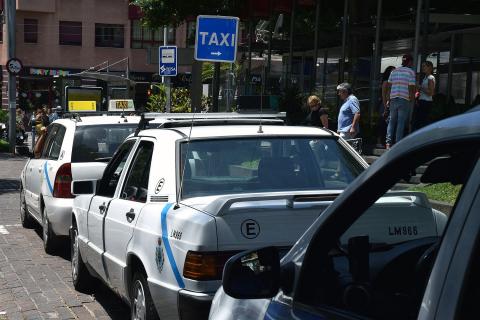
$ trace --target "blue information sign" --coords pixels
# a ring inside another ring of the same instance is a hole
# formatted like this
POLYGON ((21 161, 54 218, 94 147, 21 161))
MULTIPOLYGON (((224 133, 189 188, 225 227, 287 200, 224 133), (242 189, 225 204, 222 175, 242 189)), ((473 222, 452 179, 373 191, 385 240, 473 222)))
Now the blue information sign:
POLYGON ((159 76, 177 76, 177 46, 159 46, 159 76))
POLYGON ((235 17, 215 16, 201 15, 197 17, 197 27, 195 47, 195 59, 200 61, 223 62, 234 62, 236 58, 237 47, 239 18, 235 17))

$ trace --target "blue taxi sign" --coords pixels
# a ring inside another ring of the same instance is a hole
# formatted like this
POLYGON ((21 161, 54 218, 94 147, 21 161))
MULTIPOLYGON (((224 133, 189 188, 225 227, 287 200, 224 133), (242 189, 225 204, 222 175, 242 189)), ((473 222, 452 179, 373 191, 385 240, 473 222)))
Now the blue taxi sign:
POLYGON ((195 59, 200 61, 221 62, 235 62, 237 49, 239 18, 237 17, 217 16, 201 15, 197 17, 197 26, 195 46, 195 59))
POLYGON ((159 76, 177 76, 177 46, 159 46, 159 76))

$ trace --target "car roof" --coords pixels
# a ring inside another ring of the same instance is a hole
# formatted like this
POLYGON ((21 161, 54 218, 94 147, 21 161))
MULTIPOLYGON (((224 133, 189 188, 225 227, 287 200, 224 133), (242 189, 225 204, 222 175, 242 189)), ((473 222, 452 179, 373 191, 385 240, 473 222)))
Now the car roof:
POLYGON ((66 118, 55 120, 54 123, 62 124, 67 126, 73 124, 76 126, 83 126, 105 124, 138 124, 140 120, 140 116, 127 116, 123 118, 119 115, 105 115, 103 116, 86 116, 80 117, 81 121, 79 121, 74 118, 66 118))
MULTIPOLYGON (((327 137, 336 136, 333 132, 321 128, 297 126, 286 126, 270 125, 262 126, 261 131, 259 134, 260 125, 215 125, 212 126, 177 127, 171 130, 178 132, 181 136, 186 137, 190 136, 193 139, 220 138, 243 137, 277 136, 281 137, 286 135, 291 136, 323 136, 327 137)), ((150 129, 139 132, 139 136, 149 136, 160 137, 162 130, 170 130, 168 129, 150 129)))

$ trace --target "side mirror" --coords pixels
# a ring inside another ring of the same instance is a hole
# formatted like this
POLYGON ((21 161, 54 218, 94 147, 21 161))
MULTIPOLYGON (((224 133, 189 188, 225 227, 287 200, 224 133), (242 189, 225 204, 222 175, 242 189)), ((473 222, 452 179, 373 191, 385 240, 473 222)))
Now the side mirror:
POLYGON ((96 181, 73 181, 71 187, 71 191, 72 195, 77 195, 94 194, 96 189, 96 181))
POLYGON ((223 275, 223 289, 229 296, 239 299, 252 299, 271 298, 278 293, 280 285, 280 260, 278 250, 274 247, 267 247, 265 248, 239 253, 228 260, 224 268, 223 275))

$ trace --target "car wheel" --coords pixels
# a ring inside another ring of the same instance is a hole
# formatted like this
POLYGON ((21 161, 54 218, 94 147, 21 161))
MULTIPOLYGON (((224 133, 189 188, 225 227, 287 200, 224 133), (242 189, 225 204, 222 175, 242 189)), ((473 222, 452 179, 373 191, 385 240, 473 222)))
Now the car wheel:
POLYGON ((20 213, 21 223, 24 228, 31 228, 34 226, 32 217, 30 215, 26 206, 25 196, 25 192, 23 188, 21 188, 20 193, 20 213))
POLYGON ((47 254, 52 254, 56 251, 57 239, 56 235, 54 233, 51 229, 50 225, 45 208, 44 207, 42 214, 42 235, 43 239, 44 249, 47 254))
POLYGON ((77 226, 74 224, 72 228, 71 237, 71 263, 72 277, 74 288, 78 291, 84 291, 92 288, 93 278, 90 274, 83 260, 79 249, 78 230, 77 226))
POLYGON ((148 286, 145 275, 141 272, 136 272, 133 277, 130 297, 131 303, 131 320, 155 320, 159 319, 154 306, 148 286))

